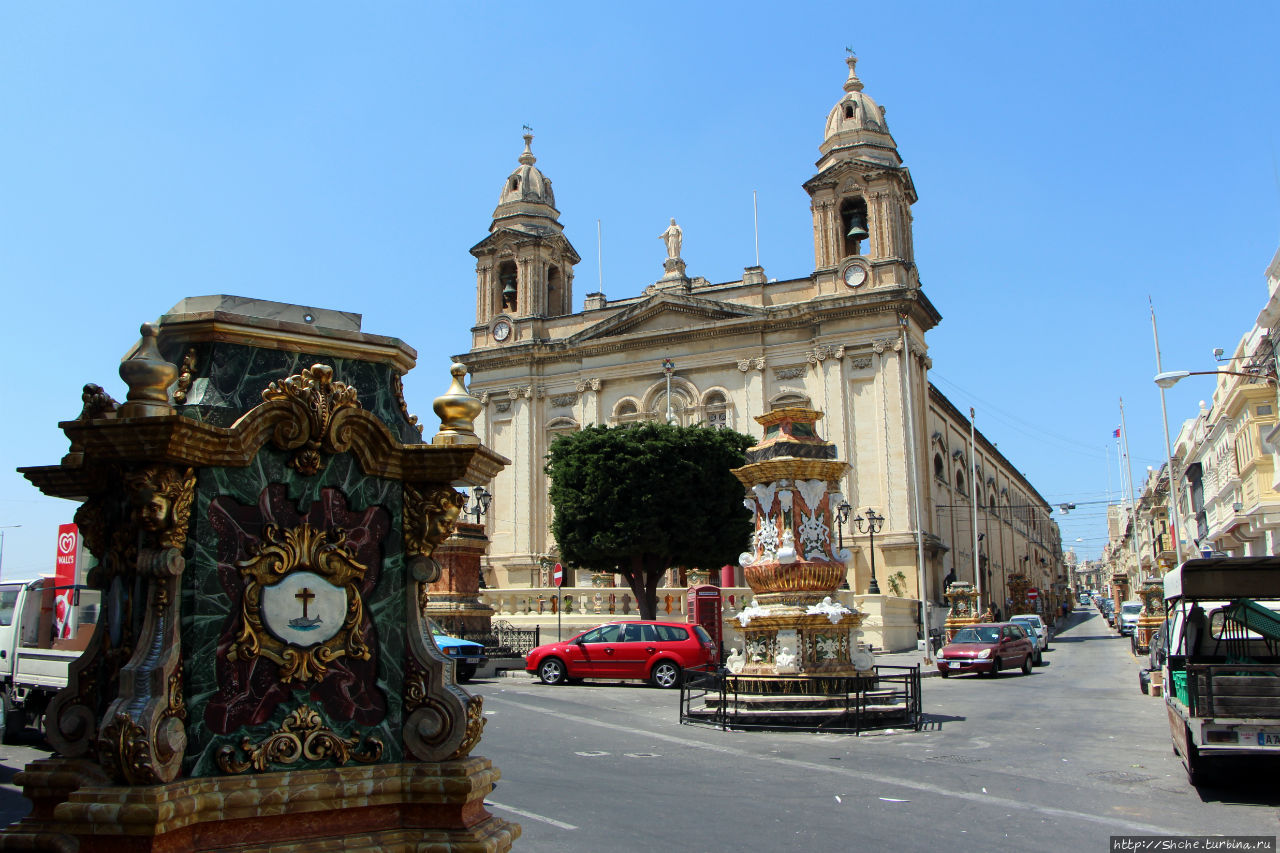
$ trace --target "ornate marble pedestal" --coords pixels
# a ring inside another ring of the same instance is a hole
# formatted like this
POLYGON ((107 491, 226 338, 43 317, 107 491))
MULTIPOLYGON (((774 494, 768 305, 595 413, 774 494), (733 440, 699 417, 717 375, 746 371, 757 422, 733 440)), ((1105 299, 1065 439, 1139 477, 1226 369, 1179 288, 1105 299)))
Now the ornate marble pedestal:
POLYGON ((450 389, 434 403, 442 427, 426 444, 400 393, 400 376, 414 365, 414 352, 398 340, 360 333, 356 315, 226 297, 204 297, 182 302, 152 326, 118 369, 129 390, 122 405, 94 386, 78 419, 60 424, 72 446, 60 464, 22 470, 45 494, 84 501, 75 517, 95 562, 87 580, 105 602, 94 635, 46 713, 48 739, 61 757, 35 762, 15 778, 35 805, 32 815, 0 834, 2 850, 141 851, 507 850, 520 829, 486 812, 482 801, 499 773, 484 758, 470 757, 483 729, 482 699, 461 689, 427 627, 420 604, 426 586, 441 574, 432 552, 451 535, 464 501, 452 485, 488 483, 507 461, 481 445, 471 426, 480 406, 461 384, 466 368, 455 364, 450 389))

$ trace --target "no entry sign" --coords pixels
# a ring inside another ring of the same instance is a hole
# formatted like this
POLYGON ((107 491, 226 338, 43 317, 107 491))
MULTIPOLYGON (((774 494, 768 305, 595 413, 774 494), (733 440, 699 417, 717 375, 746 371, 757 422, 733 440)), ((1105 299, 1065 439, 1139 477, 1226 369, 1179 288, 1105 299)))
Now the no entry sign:
POLYGON ((561 563, 556 563, 554 567, 553 579, 555 587, 561 587, 563 583, 563 571, 561 563))
POLYGON ((1030 589, 1027 593, 1027 599, 1034 600, 1038 598, 1038 589, 1030 589))

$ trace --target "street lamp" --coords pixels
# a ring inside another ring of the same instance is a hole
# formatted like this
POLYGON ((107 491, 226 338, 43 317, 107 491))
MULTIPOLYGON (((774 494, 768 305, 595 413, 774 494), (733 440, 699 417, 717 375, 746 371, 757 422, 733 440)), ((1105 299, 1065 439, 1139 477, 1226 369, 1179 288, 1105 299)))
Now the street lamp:
POLYGON ((671 377, 675 366, 673 360, 665 357, 662 363, 664 372, 666 377, 666 422, 668 425, 673 424, 675 420, 672 406, 671 391, 671 377))
POLYGON ((850 504, 846 501, 843 501, 836 507, 838 524, 838 548, 843 551, 843 526, 848 520, 851 510, 850 504))
POLYGON ((1262 379, 1274 385, 1276 381, 1275 377, 1267 376, 1255 373, 1249 373, 1234 371, 1219 370, 1215 371, 1168 371, 1157 374, 1154 378, 1155 384, 1162 389, 1166 390, 1172 387, 1185 377, 1197 375, 1228 375, 1259 379, 1262 379))
POLYGON ((480 518, 486 514, 492 499, 492 495, 485 490, 483 486, 476 485, 472 490, 470 504, 464 509, 465 514, 473 516, 476 524, 480 524, 480 518))
POLYGON ((4 537, 6 529, 11 529, 20 528, 22 524, 17 524, 13 525, 0 525, 0 575, 2 575, 3 553, 4 537))
POLYGON ((865 521, 862 515, 856 516, 854 520, 859 533, 870 533, 870 567, 871 573, 868 594, 879 595, 880 591, 875 573, 874 535, 882 529, 884 517, 876 514, 873 509, 867 508, 865 521))

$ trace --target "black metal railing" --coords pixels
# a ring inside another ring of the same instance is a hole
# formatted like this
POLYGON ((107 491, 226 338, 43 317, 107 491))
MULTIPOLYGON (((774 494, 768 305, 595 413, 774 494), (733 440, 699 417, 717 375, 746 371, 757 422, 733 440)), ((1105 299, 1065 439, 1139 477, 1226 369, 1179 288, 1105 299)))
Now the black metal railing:
POLYGON ((919 666, 876 666, 870 675, 850 676, 742 676, 708 666, 684 670, 680 687, 680 724, 708 725, 725 730, 785 730, 846 733, 889 727, 909 727, 919 732, 922 724, 921 670, 919 666))
POLYGON ((540 626, 527 629, 516 628, 507 621, 496 620, 491 623, 491 630, 487 632, 471 632, 463 631, 456 634, 459 638, 482 644, 485 648, 485 653, 488 658, 523 657, 540 643, 540 626))

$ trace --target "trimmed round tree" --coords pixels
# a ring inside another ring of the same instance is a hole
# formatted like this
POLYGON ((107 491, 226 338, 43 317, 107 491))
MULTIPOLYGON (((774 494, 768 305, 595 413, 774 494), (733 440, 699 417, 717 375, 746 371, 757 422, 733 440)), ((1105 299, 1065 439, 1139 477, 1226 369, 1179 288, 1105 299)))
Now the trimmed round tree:
POLYGON ((563 561, 574 567, 623 574, 636 599, 642 619, 656 618, 657 589, 664 571, 675 565, 713 570, 736 559, 746 548, 754 524, 743 503, 744 488, 731 472, 745 463, 745 450, 756 442, 751 437, 727 429, 647 423, 617 427, 593 426, 558 437, 551 445, 545 470, 550 478, 549 496, 554 510, 552 530, 563 561))

